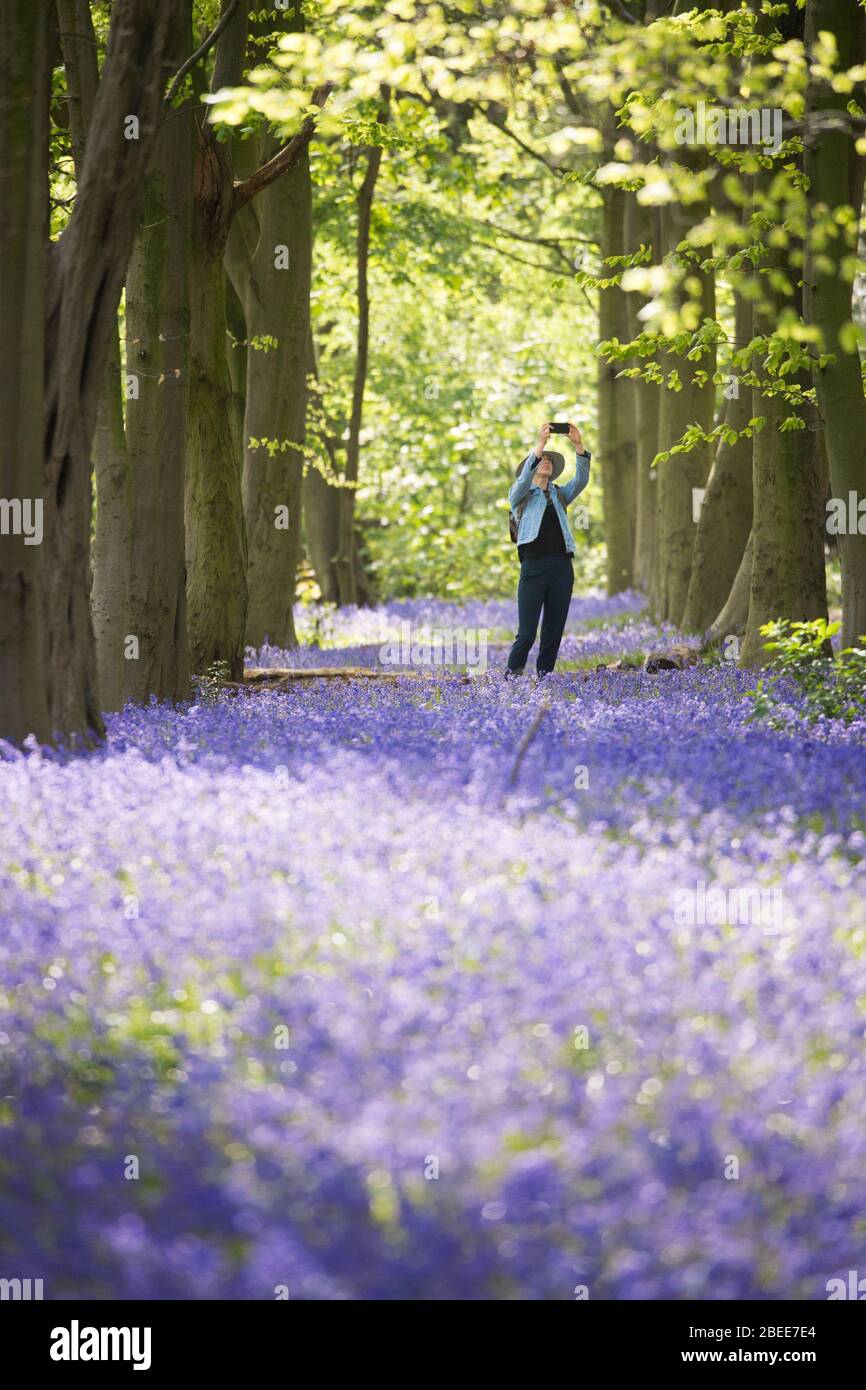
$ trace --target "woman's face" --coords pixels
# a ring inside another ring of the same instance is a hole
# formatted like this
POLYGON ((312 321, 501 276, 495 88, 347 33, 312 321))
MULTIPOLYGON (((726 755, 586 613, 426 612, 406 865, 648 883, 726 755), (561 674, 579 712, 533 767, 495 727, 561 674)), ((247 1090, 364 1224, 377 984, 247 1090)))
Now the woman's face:
POLYGON ((549 480, 553 467, 552 462, 546 454, 543 454, 540 461, 537 466, 536 471, 536 476, 540 479, 544 479, 549 480))

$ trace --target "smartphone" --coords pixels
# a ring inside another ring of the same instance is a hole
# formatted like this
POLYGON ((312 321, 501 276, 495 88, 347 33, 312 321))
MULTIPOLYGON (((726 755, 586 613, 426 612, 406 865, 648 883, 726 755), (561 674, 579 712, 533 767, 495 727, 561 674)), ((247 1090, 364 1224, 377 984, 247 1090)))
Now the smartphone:
POLYGON ((558 434, 567 434, 570 427, 568 422, 550 422, 551 433, 558 434))

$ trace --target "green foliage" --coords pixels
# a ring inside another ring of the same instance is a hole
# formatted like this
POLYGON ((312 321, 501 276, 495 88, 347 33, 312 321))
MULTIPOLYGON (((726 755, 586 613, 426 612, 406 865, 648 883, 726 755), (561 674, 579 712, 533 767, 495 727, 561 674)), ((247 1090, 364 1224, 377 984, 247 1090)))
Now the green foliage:
POLYGON ((204 675, 200 677, 193 677, 191 682, 195 698, 200 704, 211 705, 217 703, 223 682, 229 680, 231 674, 228 662, 221 660, 211 664, 204 675))
POLYGON ((839 630, 840 623, 817 619, 804 622, 777 620, 764 625, 759 631, 771 640, 764 643, 765 650, 775 653, 771 674, 759 681, 756 688, 748 692, 753 701, 752 718, 767 718, 773 727, 784 728, 789 722, 781 711, 786 704, 785 693, 793 686, 802 704, 806 719, 813 723, 823 718, 838 719, 848 723, 866 714, 866 648, 846 648, 837 656, 832 656, 831 639, 839 630))
MULTIPOLYGON (((358 517, 372 576, 380 594, 399 596, 433 593, 453 597, 510 592, 516 581, 517 552, 507 537, 508 489, 542 422, 560 412, 581 423, 591 448, 595 437, 593 314, 567 290, 549 297, 546 275, 497 256, 481 261, 456 234, 449 248, 457 294, 443 281, 437 262, 440 247, 413 240, 414 218, 405 225, 400 204, 395 204, 386 176, 381 195, 394 220, 377 246, 372 270, 373 342, 365 402, 362 476, 358 496, 358 517), (402 273, 411 282, 409 293, 398 277, 402 273)), ((319 345, 320 402, 341 453, 345 442, 353 363, 354 303, 343 295, 348 259, 339 245, 320 238, 315 327, 319 345)), ((601 500, 596 479, 580 500, 590 507, 590 529, 577 531, 583 578, 594 582, 600 575, 601 500)), ((320 444, 312 463, 327 474, 327 458, 320 444)), ((571 469, 574 451, 566 443, 567 470, 571 469)))
MULTIPOLYGON (((357 518, 365 559, 377 592, 383 597, 434 594, 450 597, 509 594, 517 582, 517 554, 508 537, 508 489, 542 422, 560 413, 580 422, 590 448, 595 448, 597 298, 582 288, 574 272, 578 247, 582 262, 597 255, 599 195, 589 186, 565 179, 525 152, 498 124, 475 109, 458 111, 391 95, 392 126, 411 133, 412 143, 390 142, 379 176, 373 210, 370 266, 371 342, 364 406, 357 518)), ((318 141, 311 150, 317 234, 313 313, 319 379, 312 387, 306 451, 309 464, 338 485, 347 442, 356 342, 355 257, 356 193, 365 165, 356 148, 318 141)), ((580 582, 597 583, 602 577, 600 486, 596 475, 579 503, 589 508, 589 528, 576 529, 580 582)), ((569 473, 574 452, 564 445, 569 473)), ((518 121, 522 140, 532 133, 518 121)))
MULTIPOLYGON (((862 72, 844 67, 829 35, 821 32, 812 52, 790 34, 791 5, 766 3, 714 10, 669 5, 651 22, 641 7, 568 0, 455 0, 446 7, 405 0, 300 0, 307 32, 285 33, 279 11, 255 8, 243 84, 204 97, 221 139, 292 135, 310 109, 311 93, 325 80, 333 86, 309 153, 315 184, 314 330, 320 377, 312 386, 304 458, 334 484, 340 483, 351 406, 357 321, 355 246, 358 190, 369 144, 385 150, 372 213, 370 364, 365 396, 357 509, 363 547, 381 595, 501 593, 514 585, 516 556, 507 538, 507 490, 540 422, 558 412, 579 421, 594 449, 598 297, 618 287, 641 300, 640 332, 632 342, 603 342, 597 353, 621 372, 675 392, 736 373, 741 390, 785 402, 784 430, 802 430, 815 393, 802 383, 839 353, 856 353, 864 333, 849 321, 831 343, 799 314, 805 248, 822 274, 836 269, 849 286, 856 272, 859 208, 812 206, 802 166, 803 135, 787 131, 777 149, 725 142, 684 149, 676 134, 679 116, 699 107, 779 109, 788 121, 803 122, 809 81, 825 82, 853 118, 862 115, 862 72), (657 245, 607 257, 599 245, 602 197, 611 188, 629 189, 643 208, 685 208, 682 241, 662 260, 657 245), (734 290, 765 310, 773 292, 788 299, 766 334, 743 344, 732 339, 734 290), (699 271, 715 274, 718 310, 705 318, 699 271), (754 175, 763 179, 758 207, 751 204, 754 175), (696 202, 702 215, 688 226, 696 202)), ((52 89, 51 163, 52 235, 63 230, 74 198, 65 79, 57 66, 52 89)), ((600 490, 596 472, 585 495, 591 526, 577 534, 583 581, 600 577, 600 490)), ((678 440, 665 440, 655 462, 738 435, 725 421, 709 432, 692 423, 678 440)), ((197 40, 217 21, 218 0, 196 6, 197 40)), ((263 437, 250 443, 272 459, 296 448, 292 441, 263 437)), ((281 351, 281 324, 248 344, 261 353, 281 351)), ((100 54, 112 6, 92 6, 100 54)), ((196 79, 202 90, 215 61, 211 52, 196 79)), ((765 423, 757 402, 744 436, 765 423)))

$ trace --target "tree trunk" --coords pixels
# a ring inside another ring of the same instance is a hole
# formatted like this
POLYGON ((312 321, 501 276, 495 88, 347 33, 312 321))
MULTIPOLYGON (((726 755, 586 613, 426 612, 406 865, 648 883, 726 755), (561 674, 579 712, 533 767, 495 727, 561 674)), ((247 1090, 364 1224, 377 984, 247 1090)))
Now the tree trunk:
POLYGON ((293 168, 258 197, 259 238, 249 269, 244 306, 249 339, 270 335, 279 341, 276 350, 248 352, 243 475, 243 499, 248 545, 249 606, 246 642, 257 648, 266 640, 285 648, 297 645, 292 611, 301 532, 301 491, 307 403, 307 348, 309 331, 312 229, 311 186, 307 151, 293 168), (271 440, 272 446, 250 447, 250 440, 271 440))
MULTIPOLYGON (((658 451, 658 430, 660 389, 657 384, 633 377, 632 383, 635 417, 636 462, 636 503, 633 584, 646 595, 652 588, 656 558, 657 484, 656 470, 651 468, 652 461, 658 451)), ((636 251, 641 244, 650 245, 655 253, 659 246, 659 219, 657 210, 641 206, 633 194, 629 194, 626 206, 626 240, 630 252, 636 251)), ((637 315, 646 301, 633 292, 625 295, 629 339, 637 337, 644 327, 637 315)))
POLYGON ((89 0, 56 0, 59 34, 64 66, 68 101, 70 139, 76 178, 80 182, 83 172, 87 129, 94 109, 99 83, 99 73, 97 47, 91 14, 89 0))
MULTIPOLYGON (((116 662, 105 662, 106 652, 121 652, 128 629, 126 613, 131 486, 122 399, 123 388, 118 322, 116 316, 111 331, 107 372, 102 383, 92 450, 92 460, 96 489, 96 522, 91 554, 93 577, 91 608, 95 637, 101 709, 118 709, 125 699, 116 662)), ((69 102, 70 136, 77 181, 83 178, 87 131, 93 114, 99 82, 97 44, 88 0, 57 0, 57 11, 69 102)))
POLYGON ((102 733, 90 607, 91 451, 100 397, 103 393, 119 299, 141 200, 147 163, 157 135, 165 83, 170 73, 169 34, 177 12, 177 0, 154 6, 147 0, 131 0, 113 9, 107 51, 87 137, 84 164, 72 215, 59 241, 49 246, 46 264, 45 481, 46 545, 52 564, 44 573, 45 665, 52 725, 68 734, 102 733))
POLYGON ((246 322, 242 303, 228 273, 225 278, 226 309, 229 334, 228 356, 232 393, 232 407, 233 427, 241 450, 243 446, 247 380, 247 358, 248 354, 246 322))
MULTIPOLYGON (((663 464, 652 469, 653 477, 655 508, 654 521, 654 558, 650 575, 649 598, 648 606, 651 614, 660 619, 664 616, 666 597, 666 568, 660 557, 663 533, 663 490, 661 482, 663 464)), ((662 447, 661 426, 661 408, 665 388, 660 388, 658 415, 656 424, 658 449, 662 447)))
POLYGON ((303 484, 304 529, 309 561, 315 573, 323 601, 336 603, 340 597, 334 560, 337 552, 339 528, 339 490, 324 477, 318 469, 310 467, 304 477, 303 484))
MULTIPOLYGON (((605 541, 607 554, 607 591, 614 594, 632 587, 637 505, 637 478, 635 395, 632 379, 617 376, 627 363, 600 360, 598 384, 598 449, 602 487, 605 541)), ((601 246, 601 259, 626 254, 625 218, 629 194, 619 188, 605 187, 602 191, 603 200, 601 246)), ((630 339, 627 296, 618 285, 599 291, 599 337, 602 342, 615 338, 622 342, 630 339)))
MULTIPOLYGON (((187 523, 188 613, 192 670, 203 674, 212 664, 225 663, 235 678, 241 674, 248 605, 246 576, 247 552, 241 488, 240 442, 235 430, 235 402, 228 360, 224 258, 232 219, 278 180, 287 178, 304 158, 316 126, 316 115, 306 117, 297 133, 266 162, 243 180, 234 181, 228 159, 228 148, 205 121, 197 132, 194 184, 193 251, 191 283, 191 389, 186 514, 187 523)), ((238 84, 242 73, 248 28, 248 4, 241 4, 219 38, 211 90, 238 84)), ((253 306, 255 293, 244 306, 248 338, 254 337, 253 306)), ((322 106, 331 88, 327 83, 313 94, 312 106, 322 106)), ((293 525, 300 527, 300 474, 293 525)), ((253 389, 248 356, 247 418, 253 389)), ((305 371, 306 333, 300 347, 301 372, 305 371)), ((269 439, 275 422, 272 417, 265 422, 269 439)))
POLYGON ((96 490, 96 517, 91 556, 93 571, 92 608, 101 710, 115 710, 122 706, 126 696, 118 652, 122 656, 125 638, 130 629, 127 617, 131 536, 132 480, 127 448, 122 399, 123 379, 118 337, 118 326, 115 321, 109 353, 109 362, 98 409, 92 456, 96 490))
MULTIPOLYGON (((106 470, 97 458, 97 518, 94 551, 94 617, 103 708, 116 709, 129 700, 145 701, 151 696, 174 701, 189 698, 185 593, 184 486, 189 370, 189 281, 193 116, 188 107, 172 109, 162 127, 145 185, 143 205, 126 281, 127 405, 125 468, 115 459, 106 470)), ((175 71, 192 50, 191 0, 181 0, 173 19, 169 55, 175 71)))
MULTIPOLYGON (((695 530, 693 515, 693 489, 705 487, 710 467, 710 445, 698 445, 688 453, 676 454, 660 464, 658 481, 660 517, 658 564, 659 568, 658 600, 660 616, 679 626, 683 620, 693 561, 695 530)), ((659 417, 659 442, 661 450, 667 450, 681 437, 689 425, 697 423, 708 433, 713 428, 715 352, 711 352, 695 363, 673 355, 664 356, 661 363, 666 370, 677 369, 682 385, 681 391, 662 389, 659 417), (702 386, 697 379, 699 372, 709 373, 710 380, 702 386)), ((676 260, 678 247, 688 228, 680 219, 683 214, 673 205, 662 209, 662 234, 665 257, 676 260)), ((690 265, 690 277, 700 279, 702 292, 698 312, 699 321, 716 316, 713 271, 704 272, 690 265)), ((705 215, 706 204, 697 203, 687 208, 689 221, 696 222, 705 215)))
MULTIPOLYGON (((205 221, 207 202, 197 201, 195 212, 197 233, 190 278, 191 354, 186 496, 187 591, 190 665, 192 672, 203 676, 213 664, 225 663, 233 679, 241 679, 247 607, 246 556, 238 443, 233 425, 232 388, 227 357, 223 255, 224 237, 208 242, 205 221)), ((208 155, 200 149, 198 158, 208 163, 208 155)))
POLYGON ((779 431, 779 423, 790 410, 778 396, 761 400, 761 412, 768 422, 756 437, 754 455, 754 500, 753 555, 749 612, 740 665, 756 666, 769 661, 759 629, 765 623, 778 618, 805 621, 828 616, 823 548, 823 497, 820 485, 819 450, 814 417, 808 431, 779 431))
POLYGON ((729 594, 720 612, 707 631, 704 640, 705 648, 724 641, 729 636, 739 636, 745 631, 749 610, 753 549, 753 542, 751 532, 746 544, 729 594))
MULTIPOLYGON (((228 160, 228 149, 205 119, 196 130, 193 184, 193 244, 190 274, 190 375, 185 502, 188 637, 190 670, 203 676, 213 664, 225 664, 234 680, 242 677, 247 605, 246 564, 247 556, 241 490, 240 441, 237 436, 228 351, 224 254, 234 207, 233 177, 228 160)), ((242 73, 248 29, 248 6, 242 2, 218 40, 211 90, 239 83, 242 73)))
POLYGON ((31 734, 45 742, 52 734, 42 656, 41 564, 43 549, 39 541, 38 508, 42 507, 44 303, 43 272, 44 237, 48 211, 48 109, 50 70, 47 8, 27 0, 16 0, 0 10, 0 75, 3 97, 0 107, 0 292, 0 482, 0 662, 0 737, 18 742, 31 734), (25 503, 29 514, 28 535, 24 529, 25 503))
POLYGON ((368 271, 371 215, 374 193, 382 158, 382 147, 369 148, 367 167, 358 196, 357 259, 357 287, 358 321, 356 360, 344 483, 340 493, 339 524, 339 542, 335 564, 341 605, 357 604, 359 595, 356 570, 355 507, 355 492, 359 473, 360 437, 369 352, 369 304, 368 271))
MULTIPOLYGON (((718 443, 699 517, 688 597, 682 624, 686 630, 704 632, 718 615, 731 591, 751 528, 752 518, 752 438, 742 437, 729 444, 723 437, 718 443)), ((737 392, 725 399, 724 424, 739 432, 747 426, 752 413, 752 392, 749 388, 740 389, 738 377, 725 388, 737 392)), ((751 340, 752 306, 750 300, 735 292, 735 343, 741 347, 751 340)))
MULTIPOLYGON (((824 484, 817 413, 813 408, 800 406, 796 412, 805 416, 807 429, 782 431, 779 424, 795 410, 781 395, 762 395, 760 387, 753 388, 753 415, 765 417, 766 424, 754 437, 753 460, 753 546, 749 612, 741 658, 742 666, 758 666, 769 661, 759 627, 775 618, 804 621, 827 616, 826 580, 824 561, 824 484)), ((755 333, 770 331, 787 303, 782 289, 775 289, 772 273, 764 275, 764 309, 755 308, 755 333)), ((782 271, 788 261, 778 249, 770 252, 761 268, 768 272, 782 271)), ((807 375, 788 376, 784 380, 805 390, 810 385, 807 375)))
MULTIPOLYGON (((338 603, 339 589, 335 563, 339 540, 339 489, 336 483, 329 482, 318 468, 309 465, 303 479, 303 498, 304 532, 308 557, 317 578, 323 601, 338 603)), ((324 447, 327 452, 330 472, 336 478, 338 470, 334 440, 328 432, 330 422, 324 421, 324 447)), ((315 342, 311 323, 308 338, 308 374, 318 382, 318 371, 315 342)))
MULTIPOLYGON (((807 246, 804 295, 806 320, 820 329, 823 342, 816 347, 833 355, 834 360, 813 372, 820 415, 825 434, 833 496, 847 504, 850 493, 866 499, 866 408, 860 359, 855 343, 841 340, 852 317, 852 282, 840 262, 854 256, 866 171, 866 157, 855 150, 856 131, 826 130, 810 134, 805 141, 805 168, 810 187, 811 223, 807 246), (838 208, 855 209, 849 233, 833 218, 838 208)), ((806 43, 813 44, 821 30, 834 34, 842 71, 866 60, 866 11, 847 0, 809 0, 806 10, 806 43)), ((866 643, 866 535, 856 531, 838 536, 842 578, 843 645, 866 643)), ((813 81, 808 89, 807 110, 813 113, 845 104, 825 81, 813 81)), ((862 80, 850 97, 866 104, 862 80)))

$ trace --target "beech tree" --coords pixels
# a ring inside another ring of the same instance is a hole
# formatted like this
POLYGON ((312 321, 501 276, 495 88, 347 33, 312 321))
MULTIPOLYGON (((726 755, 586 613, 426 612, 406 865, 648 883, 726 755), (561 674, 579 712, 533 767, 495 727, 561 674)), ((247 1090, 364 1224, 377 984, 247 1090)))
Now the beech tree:
MULTIPOLYGON (((765 423, 754 437, 753 470, 754 511, 749 611, 741 655, 742 665, 759 665, 767 660, 760 628, 781 614, 798 622, 828 617, 823 547, 824 484, 815 410, 807 394, 811 382, 805 349, 800 355, 800 371, 786 374, 784 392, 781 380, 769 378, 755 389, 754 412, 760 411, 765 423), (792 391, 800 394, 799 428, 790 428, 792 391)), ((781 289, 767 292, 765 304, 770 323, 786 308, 786 297, 781 289)), ((768 256, 768 265, 779 271, 779 286, 789 260, 779 249, 768 256)))
MULTIPOLYGON (((632 588, 637 516, 637 427, 635 389, 631 379, 621 375, 616 364, 601 358, 599 368, 598 395, 598 451, 604 500, 605 536, 607 559, 608 592, 615 593, 632 588)), ((607 187, 603 191, 601 242, 602 263, 614 265, 630 250, 626 245, 626 212, 629 195, 622 189, 607 187)), ((627 296, 618 283, 599 290, 599 334, 602 341, 615 339, 624 343, 630 339, 627 296)))
MULTIPOLYGON (((248 556, 247 577, 249 604, 246 626, 246 642, 258 648, 266 639, 281 646, 295 645, 293 610, 295 579, 301 546, 302 482, 307 406, 308 350, 312 261, 312 200, 308 150, 301 148, 295 165, 243 207, 233 221, 226 247, 226 264, 244 316, 246 346, 242 490, 248 556)), ((278 153, 281 143, 271 134, 266 132, 233 142, 232 152, 237 169, 248 176, 278 153)), ((277 33, 304 32, 300 7, 283 14, 277 33)), ((259 36, 268 32, 261 18, 254 27, 259 36)))
POLYGON ((50 737, 53 726, 49 711, 42 645, 43 621, 41 589, 43 546, 38 544, 37 509, 43 509, 43 468, 44 240, 48 209, 48 100, 50 76, 48 18, 46 7, 19 0, 0 11, 0 74, 3 96, 0 106, 0 136, 5 157, 0 162, 0 414, 0 506, 3 510, 0 538, 0 736, 18 741, 33 733, 40 741, 50 737), (31 528, 29 536, 22 525, 25 505, 30 511, 31 528))
POLYGON ((704 633, 718 616, 728 599, 750 534, 752 521, 752 396, 749 351, 752 334, 752 298, 746 295, 755 277, 745 268, 741 280, 731 288, 734 296, 733 345, 720 369, 723 385, 723 398, 710 471, 698 516, 690 581, 682 624, 685 629, 704 633))
MULTIPOLYGON (((863 138, 866 86, 862 76, 866 53, 866 9, 845 0, 809 0, 806 6, 806 44, 815 46, 817 59, 807 93, 808 130, 805 140, 805 170, 809 183, 810 222, 805 273, 804 315, 820 334, 813 378, 828 457, 833 496, 846 501, 852 492, 858 498, 866 497, 866 401, 856 325, 852 322, 852 289, 866 171, 866 142, 863 138), (860 76, 839 79, 837 70, 855 70, 860 76), (847 98, 847 110, 840 111, 840 90, 847 98)), ((837 537, 842 570, 843 646, 866 643, 866 535, 848 528, 837 537)))
MULTIPOLYGON (((193 248, 190 299, 191 335, 191 379, 187 463, 186 517, 188 617, 191 669, 202 674, 215 664, 224 663, 236 679, 241 676, 248 607, 247 550, 240 463, 242 442, 236 435, 226 334, 225 251, 234 217, 274 181, 299 166, 315 130, 318 109, 328 97, 327 82, 314 91, 309 108, 297 131, 244 179, 234 179, 229 144, 218 139, 214 124, 204 117, 197 124, 194 183, 193 248)), ((241 82, 248 31, 248 4, 224 0, 223 15, 230 18, 217 44, 211 89, 215 95, 241 82)), ((286 571, 283 565, 276 575, 261 576, 262 613, 268 618, 268 601, 280 605, 284 624, 292 593, 279 590, 286 571)), ((262 469, 257 460, 248 467, 250 508, 257 533, 263 516, 261 488, 251 481, 262 469)), ((300 526, 300 468, 296 464, 291 493, 283 494, 295 503, 290 519, 296 537, 300 526)), ((304 373, 306 333, 304 326, 293 357, 297 373, 304 373)), ((253 412, 259 410, 256 378, 251 383, 248 362, 247 396, 253 412)), ((288 401, 284 416, 288 428, 300 412, 288 401)), ((271 545, 262 555, 262 569, 267 571, 274 554, 271 545)), ((269 412, 265 437, 270 438, 274 422, 269 412)), ((297 287, 289 280, 286 287, 298 301, 297 287)), ((262 257, 275 252, 262 240, 262 257)), ((265 403, 280 399, 265 393, 265 403)), ((283 333, 294 331, 286 324, 283 333)))
MULTIPOLYGON (((355 493, 358 477, 360 453, 360 437, 369 352, 370 312, 368 271, 371 215, 375 190, 382 159, 382 147, 377 145, 367 149, 366 168, 357 199, 357 281, 358 327, 354 378, 345 467, 338 514, 337 550, 334 562, 340 603, 356 604, 359 598, 354 531, 355 493)), ((381 117, 386 118, 386 108, 381 117)))
MULTIPOLYGON (((46 218, 38 233, 42 270, 34 269, 29 250, 28 324, 19 323, 23 341, 44 346, 44 375, 28 369, 27 392, 17 408, 28 412, 27 436, 40 428, 43 439, 44 562, 41 566, 41 639, 28 620, 15 622, 23 653, 10 644, 8 658, 16 668, 32 670, 33 642, 39 643, 42 695, 31 685, 34 730, 46 728, 42 711, 47 704, 47 728, 69 736, 91 737, 102 730, 90 601, 91 449, 122 284, 136 224, 146 166, 155 139, 164 87, 170 71, 169 36, 178 0, 154 8, 141 0, 131 0, 113 11, 104 66, 96 93, 72 215, 60 237, 45 248, 46 218), (38 330, 34 319, 44 305, 44 329, 38 330), (40 420, 32 413, 41 400, 40 420)), ((45 157, 46 126, 34 116, 11 132, 21 153, 14 173, 38 185, 25 198, 18 194, 20 213, 8 233, 12 256, 24 231, 23 208, 33 218, 26 235, 33 236, 45 157)), ((38 81, 50 65, 48 23, 25 24, 21 45, 12 26, 4 31, 4 60, 13 79, 26 52, 38 81)), ((18 583, 19 603, 30 600, 32 588, 18 583)), ((24 570, 30 582, 37 567, 28 559, 24 570)), ((12 296, 12 314, 22 312, 12 296)))
MULTIPOLYGON (((156 145, 144 186, 142 207, 126 275, 124 367, 116 351, 111 356, 94 452, 97 504, 93 551, 93 608, 102 708, 115 710, 128 700, 183 699, 189 695, 183 502, 189 378, 189 291, 192 195, 192 104, 189 98, 165 103, 156 145)), ((192 51, 191 0, 184 0, 175 9, 167 48, 173 73, 179 72, 192 51)), ((81 59, 96 67, 95 48, 88 44, 81 59)), ((74 0, 84 13, 88 7, 82 0, 74 0)))

